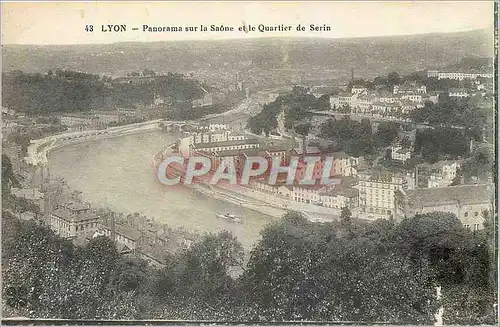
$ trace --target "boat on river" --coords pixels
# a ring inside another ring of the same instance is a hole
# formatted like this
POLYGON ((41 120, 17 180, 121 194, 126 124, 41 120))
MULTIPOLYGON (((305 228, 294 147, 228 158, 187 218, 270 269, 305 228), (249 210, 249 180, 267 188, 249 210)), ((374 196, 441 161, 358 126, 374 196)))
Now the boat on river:
POLYGON ((223 219, 237 223, 243 223, 243 222, 242 218, 235 215, 231 214, 228 212, 224 213, 226 214, 218 213, 217 212, 216 217, 220 219, 223 219))

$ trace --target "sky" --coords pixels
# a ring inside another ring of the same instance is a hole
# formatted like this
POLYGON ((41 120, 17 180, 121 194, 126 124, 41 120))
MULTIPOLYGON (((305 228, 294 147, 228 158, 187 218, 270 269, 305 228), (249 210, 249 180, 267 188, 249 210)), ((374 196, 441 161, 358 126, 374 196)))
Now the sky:
POLYGON ((493 24, 493 1, 459 1, 358 2, 161 2, 2 2, 2 44, 87 44, 120 42, 216 39, 224 39, 285 36, 341 38, 454 32, 488 28, 492 30, 493 24), (283 32, 242 32, 237 29, 244 24, 271 26, 283 24, 292 26, 292 30, 283 32), (143 32, 143 25, 183 27, 183 32, 143 32), (235 30, 231 32, 200 32, 199 28, 202 24, 206 26, 215 25, 233 26, 235 30), (127 32, 102 32, 102 24, 126 24, 127 32), (331 27, 330 31, 310 32, 309 24, 324 25, 331 27), (198 26, 197 32, 184 32, 185 26, 198 26), (306 26, 306 31, 298 32, 295 27, 299 24, 306 26), (85 27, 93 24, 93 32, 86 32, 85 27), (138 27, 139 31, 133 31, 132 27, 138 27))

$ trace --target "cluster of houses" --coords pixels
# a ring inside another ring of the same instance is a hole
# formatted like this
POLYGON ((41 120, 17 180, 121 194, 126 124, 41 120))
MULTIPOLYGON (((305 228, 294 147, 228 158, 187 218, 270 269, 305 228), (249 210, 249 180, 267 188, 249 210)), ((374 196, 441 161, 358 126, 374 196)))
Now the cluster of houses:
MULTIPOLYGON (((427 167, 423 167, 427 174, 419 175, 419 167, 413 171, 368 167, 364 163, 362 158, 356 158, 340 152, 329 153, 326 149, 313 146, 294 147, 286 143, 270 145, 240 134, 235 134, 224 125, 192 133, 187 139, 188 155, 205 156, 211 161, 212 170, 216 170, 222 161, 228 158, 232 159, 236 166, 236 172, 240 173, 246 159, 257 156, 268 159, 268 170, 259 177, 251 180, 247 188, 254 192, 262 193, 267 198, 279 203, 293 202, 320 206, 333 209, 331 214, 338 214, 338 209, 347 207, 357 216, 367 219, 373 219, 394 217, 398 219, 418 213, 429 212, 431 206, 436 211, 450 211, 456 213, 467 228, 483 229, 482 210, 492 210, 493 204, 491 184, 450 186, 459 174, 461 161, 441 161, 427 167), (269 184, 268 179, 272 162, 278 158, 282 166, 288 166, 291 157, 298 157, 299 161, 295 175, 295 182, 291 185, 286 183, 287 173, 278 174, 276 183, 269 184), (320 157, 312 170, 312 179, 318 181, 313 185, 303 185, 299 183, 306 173, 306 164, 302 161, 303 155, 320 157), (334 157, 333 164, 329 176, 337 178, 337 183, 324 185, 318 182, 323 176, 326 157, 334 157), (439 198, 434 199, 430 208, 417 199, 440 193, 439 198), (427 181, 425 186, 419 185, 419 181, 423 176, 427 181), (466 197, 467 192, 475 192, 476 196, 466 197), (454 203, 455 207, 451 211, 449 203, 454 203)), ((404 145, 397 143, 392 148, 392 159, 405 163, 412 155, 411 140, 404 145)), ((364 92, 356 88, 354 92, 364 92)), ((420 88, 421 92, 425 92, 425 88, 420 88)))
POLYGON ((124 124, 135 121, 138 119, 142 119, 146 118, 144 113, 136 109, 118 108, 119 109, 108 111, 93 111, 86 113, 67 113, 59 116, 61 124, 67 126, 70 130, 74 130, 78 131, 90 129, 93 130, 102 129, 110 126, 114 124, 124 124))
POLYGON ((430 78, 445 79, 460 80, 469 79, 474 80, 478 78, 486 78, 490 79, 494 77, 494 74, 490 73, 478 72, 444 72, 437 70, 428 70, 427 73, 427 77, 430 78))
POLYGON ((330 96, 330 104, 332 109, 339 111, 346 111, 351 113, 366 114, 385 117, 404 118, 412 111, 416 108, 423 107, 426 101, 437 103, 438 99, 438 94, 434 92, 428 93, 425 86, 414 83, 409 83, 402 85, 394 85, 393 92, 379 91, 371 91, 367 88, 363 86, 353 86, 350 92, 340 92, 330 96))
POLYGON ((139 257, 145 260, 153 267, 161 268, 166 265, 168 258, 188 249, 193 243, 199 240, 199 235, 184 229, 173 229, 166 225, 160 224, 149 218, 138 214, 123 215, 105 211, 96 210, 87 203, 82 201, 77 192, 65 194, 60 198, 55 200, 48 186, 53 186, 54 180, 46 180, 51 185, 43 185, 41 189, 35 188, 12 188, 12 194, 17 197, 23 198, 32 202, 40 208, 36 212, 28 211, 15 213, 20 220, 33 221, 51 228, 60 237, 70 240, 77 245, 84 245, 94 238, 100 236, 106 236, 112 239, 120 253, 124 255, 139 257))
POLYGON ((74 200, 59 204, 52 210, 44 223, 50 227, 55 233, 64 238, 69 239, 79 245, 85 244, 93 238, 100 236, 107 236, 113 240, 120 254, 136 256, 145 260, 154 267, 164 267, 169 256, 173 256, 179 252, 187 249, 198 239, 198 235, 181 229, 173 229, 138 214, 126 216, 100 212, 92 209, 89 204, 74 200))
MULTIPOLYGON (((409 113, 415 109, 423 107, 427 101, 435 103, 438 101, 439 92, 428 92, 426 85, 420 85, 415 82, 407 82, 401 85, 394 85, 391 92, 380 90, 370 90, 366 87, 357 85, 352 86, 350 92, 345 91, 335 93, 330 96, 330 104, 331 108, 340 112, 378 116, 403 119, 407 118, 409 113)), ((470 80, 470 86, 457 88, 452 88, 445 90, 448 96, 455 98, 465 98, 477 95, 485 96, 492 87, 492 82, 484 82, 484 79, 492 80, 493 74, 487 73, 440 72, 436 70, 429 70, 427 74, 428 78, 448 79, 461 81, 466 80, 470 80)))

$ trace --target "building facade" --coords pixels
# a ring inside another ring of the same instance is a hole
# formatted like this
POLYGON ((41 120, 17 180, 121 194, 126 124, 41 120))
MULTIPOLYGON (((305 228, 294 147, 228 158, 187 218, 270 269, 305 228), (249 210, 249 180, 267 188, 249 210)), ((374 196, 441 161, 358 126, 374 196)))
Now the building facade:
POLYGON ((52 230, 63 238, 74 238, 90 232, 94 232, 98 230, 99 217, 92 212, 89 205, 71 202, 69 202, 58 206, 55 210, 51 212, 49 219, 49 225, 52 230))

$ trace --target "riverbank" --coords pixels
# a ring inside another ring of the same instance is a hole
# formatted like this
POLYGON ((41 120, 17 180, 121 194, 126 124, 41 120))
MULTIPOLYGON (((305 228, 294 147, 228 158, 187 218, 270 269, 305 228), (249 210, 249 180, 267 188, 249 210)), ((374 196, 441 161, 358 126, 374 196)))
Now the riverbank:
POLYGON ((153 131, 160 129, 159 124, 160 120, 151 121, 109 128, 104 130, 92 130, 77 132, 64 133, 50 136, 36 140, 32 140, 27 150, 28 156, 24 159, 28 164, 35 165, 45 165, 48 161, 47 157, 50 152, 55 149, 76 144, 123 136, 153 131))

